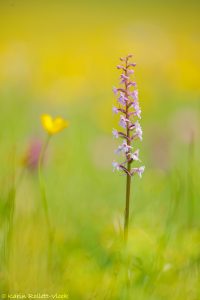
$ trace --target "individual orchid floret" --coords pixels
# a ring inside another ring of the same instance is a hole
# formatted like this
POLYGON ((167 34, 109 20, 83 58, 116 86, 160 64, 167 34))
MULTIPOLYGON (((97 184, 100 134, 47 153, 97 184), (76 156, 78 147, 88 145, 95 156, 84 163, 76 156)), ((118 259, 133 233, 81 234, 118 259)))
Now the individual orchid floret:
POLYGON ((130 81, 128 83, 128 87, 132 87, 130 86, 136 87, 137 83, 136 85, 136 82, 130 81))
POLYGON ((136 101, 138 101, 138 90, 134 90, 132 94, 133 99, 136 101))
POLYGON ((134 73, 134 70, 130 69, 128 71, 127 69, 127 74, 130 75, 134 73))
POLYGON ((126 154, 127 153, 132 149, 132 146, 128 145, 126 141, 124 141, 122 145, 123 146, 123 150, 126 154))
POLYGON ((121 81, 121 83, 124 83, 129 80, 129 76, 125 75, 126 74, 122 74, 120 75, 121 81))
POLYGON ((125 129, 126 129, 127 126, 126 119, 125 117, 121 115, 120 118, 120 120, 119 125, 125 129))
POLYGON ((130 107, 134 108, 134 111, 130 113, 132 114, 140 119, 141 119, 141 109, 139 105, 138 101, 134 101, 130 103, 130 107))
POLYGON ((116 96, 118 92, 118 89, 115 87, 113 87, 113 91, 116 96))
POLYGON ((113 129, 112 133, 115 138, 118 138, 119 136, 119 134, 117 130, 115 129, 113 129))
POLYGON ((135 111, 138 106, 139 108, 139 104, 137 100, 133 100, 135 101, 131 101, 130 104, 130 108, 134 108, 135 111))
POLYGON ((134 161, 140 161, 139 156, 139 149, 138 149, 133 153, 129 153, 129 158, 130 158, 134 161))
POLYGON ((120 97, 119 95, 118 101, 119 103, 125 106, 127 101, 128 101, 128 96, 127 98, 123 92, 120 92, 120 97))
POLYGON ((142 166, 138 168, 134 168, 131 170, 131 174, 136 174, 136 172, 141 179, 143 173, 145 169, 145 168, 146 167, 142 166))
POLYGON ((132 146, 128 145, 126 141, 123 141, 122 145, 118 146, 118 150, 117 148, 116 153, 124 152, 125 153, 129 153, 129 152, 132 148, 132 146))
POLYGON ((143 132, 141 127, 138 121, 136 121, 135 124, 135 132, 137 136, 141 141, 142 139, 143 132))
POLYGON ((113 162, 112 164, 113 168, 113 173, 115 171, 119 171, 120 169, 120 164, 114 161, 113 162))
POLYGON ((134 116, 137 116, 140 120, 141 118, 141 110, 138 104, 136 104, 134 108, 135 108, 134 116))
POLYGON ((126 118, 122 115, 121 114, 120 119, 119 125, 125 129, 127 128, 127 123, 130 123, 130 120, 126 118))
POLYGON ((135 67, 136 65, 136 63, 129 63, 127 67, 135 67))
POLYGON ((125 70, 124 66, 120 65, 117 65, 117 69, 120 69, 125 70))
POLYGON ((112 110, 114 114, 118 114, 119 110, 117 107, 113 106, 112 110))

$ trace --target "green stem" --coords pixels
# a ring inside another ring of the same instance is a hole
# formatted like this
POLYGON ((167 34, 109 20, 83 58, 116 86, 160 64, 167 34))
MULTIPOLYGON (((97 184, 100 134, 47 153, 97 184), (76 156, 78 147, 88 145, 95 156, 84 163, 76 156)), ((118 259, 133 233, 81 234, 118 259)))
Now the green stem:
POLYGON ((40 189, 42 202, 45 215, 46 225, 47 226, 48 238, 49 245, 48 250, 49 250, 48 255, 48 265, 50 265, 51 261, 52 251, 53 233, 51 224, 49 214, 48 204, 46 195, 45 186, 42 175, 41 166, 42 162, 43 162, 46 151, 51 137, 51 135, 48 135, 41 152, 38 165, 38 173, 40 189))
MULTIPOLYGON (((131 176, 127 174, 126 181, 126 196, 125 213, 124 230, 124 239, 126 243, 128 239, 129 218, 129 214, 130 198, 130 194, 131 180, 131 176)), ((130 173, 130 164, 128 164, 128 170, 130 173)))
MULTIPOLYGON (((125 207, 124 226, 124 239, 125 243, 127 242, 128 238, 129 217, 130 196, 131 178, 130 174, 129 176, 131 169, 131 162, 129 162, 129 156, 130 152, 129 150, 126 156, 128 161, 127 164, 127 169, 129 174, 126 175, 126 202, 125 207)), ((127 123, 127 137, 128 137, 127 141, 127 145, 130 146, 131 144, 129 137, 130 139, 130 131, 127 123)), ((127 101, 126 106, 126 119, 129 119, 129 115, 128 113, 129 108, 129 104, 127 101)), ((128 84, 126 80, 125 83, 126 97, 128 97, 128 91, 127 93, 128 88, 128 84)), ((125 75, 127 76, 127 62, 129 61, 126 61, 125 75)))

